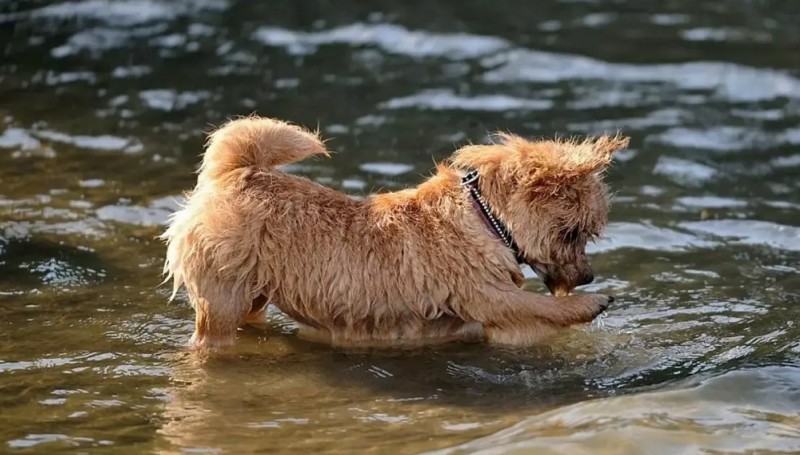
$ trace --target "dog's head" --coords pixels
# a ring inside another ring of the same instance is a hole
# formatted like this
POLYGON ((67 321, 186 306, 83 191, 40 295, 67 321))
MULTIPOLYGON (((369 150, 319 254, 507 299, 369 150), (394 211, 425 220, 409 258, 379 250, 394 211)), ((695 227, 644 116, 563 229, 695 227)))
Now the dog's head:
POLYGON ((527 263, 537 272, 551 292, 557 296, 567 295, 577 286, 590 283, 593 279, 593 273, 585 252, 587 242, 599 236, 605 228, 608 210, 607 188, 603 180, 603 173, 612 160, 612 153, 628 146, 628 139, 620 136, 605 136, 581 141, 567 140, 530 141, 514 135, 499 134, 497 143, 486 145, 473 145, 462 148, 452 157, 452 164, 457 168, 478 170, 480 174, 480 188, 483 195, 510 231, 527 263))

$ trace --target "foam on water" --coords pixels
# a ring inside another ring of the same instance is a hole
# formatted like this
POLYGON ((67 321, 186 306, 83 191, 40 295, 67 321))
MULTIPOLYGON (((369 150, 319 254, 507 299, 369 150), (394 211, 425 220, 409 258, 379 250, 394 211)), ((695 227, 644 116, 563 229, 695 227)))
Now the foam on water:
MULTIPOLYGON (((129 30, 98 27, 78 32, 71 36, 65 44, 51 49, 50 53, 52 57, 61 58, 77 54, 83 51, 89 51, 96 54, 108 50, 117 48, 122 46, 132 38, 137 35, 141 36, 142 32, 136 33, 129 30)), ((148 35, 157 32, 155 29, 146 29, 143 34, 148 35)))
POLYGON ((656 251, 684 251, 694 248, 706 248, 716 246, 714 242, 697 238, 697 237, 665 228, 659 227, 644 223, 612 222, 608 226, 602 238, 595 244, 589 244, 587 251, 591 254, 602 253, 625 248, 632 248, 656 251))
POLYGON ((588 57, 522 49, 517 49, 486 58, 483 62, 485 66, 494 68, 483 74, 483 80, 489 83, 538 82, 563 82, 569 80, 593 80, 628 83, 665 83, 684 90, 709 90, 720 99, 735 102, 746 102, 765 101, 780 98, 800 99, 800 80, 784 72, 721 62, 694 62, 690 63, 641 65, 610 63, 588 57))
POLYGON ((134 153, 141 152, 143 148, 142 144, 138 140, 130 138, 123 138, 110 135, 91 136, 85 135, 70 135, 65 133, 49 130, 40 130, 35 132, 37 136, 50 141, 69 144, 82 149, 98 150, 119 151, 127 153, 134 153))
POLYGON ((782 157, 777 157, 770 160, 770 164, 776 167, 785 168, 791 168, 800 166, 800 154, 796 154, 788 156, 782 157))
POLYGON ((54 258, 50 258, 30 263, 23 263, 18 266, 27 270, 34 275, 38 275, 38 279, 45 285, 59 288, 85 286, 106 276, 106 272, 102 270, 97 270, 85 267, 78 266, 70 262, 54 258))
POLYGON ((433 33, 424 31, 411 31, 399 25, 385 24, 371 24, 358 23, 328 30, 312 32, 299 32, 277 27, 262 26, 253 33, 253 38, 266 45, 285 48, 288 52, 301 55, 313 53, 318 46, 333 44, 346 44, 352 46, 362 46, 367 45, 379 47, 386 52, 420 58, 425 57, 435 57, 456 60, 479 57, 496 52, 508 46, 507 42, 499 38, 466 34, 433 33))
POLYGON ((413 166, 401 163, 385 162, 372 162, 370 163, 364 163, 359 166, 360 169, 365 172, 379 174, 387 176, 395 176, 407 173, 413 169, 413 166))
MULTIPOLYGON (((761 101, 779 98, 800 98, 800 80, 784 72, 721 62, 702 62, 641 65, 610 63, 588 57, 516 48, 505 40, 489 36, 411 31, 398 25, 358 23, 333 29, 314 32, 299 32, 276 27, 261 27, 252 34, 254 39, 267 45, 285 48, 291 54, 312 54, 318 46, 329 44, 346 44, 352 46, 372 45, 391 53, 417 57, 436 57, 456 60, 468 58, 485 57, 482 62, 485 67, 492 68, 483 74, 483 80, 490 83, 535 82, 560 82, 580 79, 632 83, 667 83, 684 90, 709 90, 722 99, 730 101, 761 101)), ((628 92, 618 89, 602 91, 608 96, 622 96, 628 92)))
POLYGON ((180 202, 182 198, 174 197, 165 197, 153 201, 146 207, 131 205, 109 205, 101 207, 96 210, 96 214, 97 218, 103 221, 111 221, 142 226, 153 226, 166 225, 170 215, 180 207, 180 202))
POLYGON ((726 28, 700 27, 683 30, 680 33, 681 37, 689 41, 705 41, 728 42, 766 42, 771 40, 769 33, 752 31, 745 29, 734 28, 730 27, 726 28))
POLYGON ((227 6, 227 2, 223 0, 198 0, 190 2, 175 2, 152 0, 79 0, 52 4, 33 11, 30 15, 34 18, 65 19, 92 19, 116 26, 129 26, 145 24, 153 22, 164 22, 173 20, 182 15, 193 13, 202 10, 221 10, 227 6))
POLYGON ((788 226, 766 221, 754 220, 724 219, 693 222, 679 222, 680 227, 692 232, 711 235, 728 239, 733 242, 751 245, 764 245, 780 249, 795 251, 800 251, 800 227, 788 226))
POLYGON ((35 149, 41 147, 41 142, 32 136, 27 130, 20 128, 7 128, 0 135, 0 148, 26 149, 35 149))
POLYGON ((657 25, 665 26, 685 24, 685 23, 689 22, 691 17, 689 15, 681 14, 675 14, 659 13, 657 14, 652 14, 650 17, 650 22, 657 25))
POLYGON ((146 105, 152 109, 163 111, 167 111, 182 110, 189 106, 200 102, 210 97, 210 92, 206 91, 189 91, 181 92, 171 89, 152 89, 139 92, 139 97, 146 105))
POLYGON ((659 134, 649 136, 648 140, 666 144, 678 148, 690 148, 708 150, 719 152, 735 152, 756 147, 763 147, 773 142, 761 131, 743 127, 721 126, 719 127, 708 127, 701 129, 678 127, 671 128, 659 134))
POLYGON ((36 234, 53 234, 62 236, 93 237, 97 238, 105 236, 107 233, 106 226, 97 219, 82 217, 82 219, 74 221, 47 221, 42 220, 30 221, 18 221, 6 222, 2 227, 3 238, 8 239, 22 239, 29 238, 36 234))
POLYGON ((714 196, 687 196, 678 198, 676 200, 679 204, 690 207, 703 208, 738 208, 747 206, 747 202, 741 200, 730 198, 714 196))
POLYGON ((668 156, 659 156, 652 172, 657 175, 662 175, 679 184, 691 187, 695 187, 700 186, 706 182, 713 179, 718 175, 718 171, 712 167, 691 161, 668 156))
POLYGON ((614 131, 622 129, 629 130, 634 130, 658 127, 665 127, 679 125, 688 117, 688 112, 678 109, 664 108, 651 111, 644 115, 636 117, 624 118, 618 118, 611 120, 593 120, 589 122, 570 122, 567 126, 570 130, 587 132, 606 131, 614 131))
POLYGON ((414 108, 436 110, 466 110, 489 111, 526 110, 545 110, 553 107, 553 102, 547 99, 523 99, 502 95, 492 95, 460 96, 449 90, 427 90, 413 95, 392 99, 382 103, 380 107, 392 109, 414 108))

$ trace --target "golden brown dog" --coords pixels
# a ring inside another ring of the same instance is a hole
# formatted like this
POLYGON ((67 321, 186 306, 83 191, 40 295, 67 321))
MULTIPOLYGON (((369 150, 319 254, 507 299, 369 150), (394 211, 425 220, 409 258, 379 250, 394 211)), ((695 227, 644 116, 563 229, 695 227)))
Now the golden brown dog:
POLYGON ((594 140, 532 142, 513 135, 500 135, 498 144, 468 146, 461 149, 428 180, 413 188, 358 200, 298 176, 282 173, 277 166, 328 153, 318 135, 278 120, 254 117, 233 120, 211 134, 196 185, 183 209, 175 214, 163 237, 168 244, 165 273, 174 280, 174 292, 184 285, 197 315, 192 343, 196 348, 233 344, 239 326, 263 316, 266 305, 274 304, 312 334, 335 345, 405 345, 481 338, 503 344, 529 344, 561 328, 591 321, 609 306, 610 297, 593 294, 569 294, 573 289, 594 279, 585 252, 586 242, 602 232, 607 218, 607 190, 601 176, 614 151, 626 147, 626 138, 604 136, 594 140), (555 296, 541 295, 522 290, 523 276, 518 261, 530 264, 555 296))

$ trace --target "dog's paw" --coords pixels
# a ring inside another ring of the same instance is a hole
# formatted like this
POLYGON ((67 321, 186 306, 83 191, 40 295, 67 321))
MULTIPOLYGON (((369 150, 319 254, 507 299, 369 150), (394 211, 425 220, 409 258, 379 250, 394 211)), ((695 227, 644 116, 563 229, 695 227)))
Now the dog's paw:
POLYGON ((563 325, 570 325, 587 323, 592 322, 595 318, 608 309, 610 303, 614 301, 614 297, 598 294, 581 294, 577 295, 572 295, 565 298, 570 300, 567 305, 568 313, 563 325))
POLYGON ((615 301, 615 298, 612 296, 598 295, 598 300, 599 302, 597 306, 599 311, 594 316, 597 317, 608 309, 609 305, 615 301))

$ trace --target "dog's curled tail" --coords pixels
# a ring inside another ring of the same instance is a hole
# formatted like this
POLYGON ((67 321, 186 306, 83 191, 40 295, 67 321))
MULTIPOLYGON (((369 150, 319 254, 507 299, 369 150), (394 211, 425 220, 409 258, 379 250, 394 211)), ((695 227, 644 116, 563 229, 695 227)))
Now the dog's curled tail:
POLYGON ((232 120, 210 134, 200 171, 201 175, 213 179, 217 178, 237 169, 252 167, 264 170, 280 165, 295 162, 314 155, 330 156, 318 134, 279 120, 252 116, 232 120))

